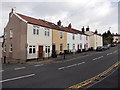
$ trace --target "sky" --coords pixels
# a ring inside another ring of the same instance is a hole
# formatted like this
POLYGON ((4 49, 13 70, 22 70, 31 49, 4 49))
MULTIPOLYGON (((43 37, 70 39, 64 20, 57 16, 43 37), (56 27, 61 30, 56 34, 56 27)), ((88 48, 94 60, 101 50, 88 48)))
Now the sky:
POLYGON ((100 32, 101 34, 110 29, 111 32, 114 33, 118 33, 118 1, 120 0, 2 0, 0 3, 0 35, 3 35, 4 29, 8 22, 9 18, 9 13, 11 10, 11 8, 14 8, 15 12, 19 13, 36 18, 46 20, 55 23, 56 25, 58 21, 61 20, 63 26, 68 26, 69 23, 71 23, 73 28, 80 30, 84 25, 85 29, 88 25, 89 26, 91 31, 95 31, 97 29, 99 34, 100 32))

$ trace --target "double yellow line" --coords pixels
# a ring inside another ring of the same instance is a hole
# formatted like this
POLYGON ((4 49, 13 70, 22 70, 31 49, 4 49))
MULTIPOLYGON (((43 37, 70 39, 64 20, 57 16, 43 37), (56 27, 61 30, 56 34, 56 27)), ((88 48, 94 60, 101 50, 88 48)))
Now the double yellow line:
POLYGON ((71 90, 75 88, 81 88, 94 82, 94 81, 99 79, 104 76, 116 67, 118 67, 120 65, 120 61, 119 61, 114 64, 109 68, 103 72, 89 79, 75 85, 71 86, 64 90, 71 90))

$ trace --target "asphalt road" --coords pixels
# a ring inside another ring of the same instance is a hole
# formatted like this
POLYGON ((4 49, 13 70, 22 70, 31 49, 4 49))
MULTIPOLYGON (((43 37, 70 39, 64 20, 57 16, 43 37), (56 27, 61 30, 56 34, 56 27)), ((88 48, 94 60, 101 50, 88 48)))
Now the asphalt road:
POLYGON ((74 58, 69 61, 56 63, 47 64, 29 65, 16 65, 3 67, 3 71, 2 69, 0 72, 2 72, 2 80, 2 88, 66 88, 79 83, 83 81, 93 77, 107 69, 112 65, 118 61, 118 47, 113 47, 108 50, 101 52, 95 52, 82 58, 78 57, 78 55, 74 58))
POLYGON ((119 78, 120 72, 119 70, 120 70, 120 69, 116 69, 117 70, 113 70, 109 75, 99 82, 97 82, 94 84, 88 87, 91 88, 120 88, 119 83, 120 85, 119 81, 120 82, 119 80, 120 76, 119 78))

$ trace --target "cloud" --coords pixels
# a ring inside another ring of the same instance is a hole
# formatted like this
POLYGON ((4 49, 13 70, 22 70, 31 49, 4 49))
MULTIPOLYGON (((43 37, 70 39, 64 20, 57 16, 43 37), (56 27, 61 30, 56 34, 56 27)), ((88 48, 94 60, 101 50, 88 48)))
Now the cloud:
MULTIPOLYGON (((90 26, 92 31, 95 31, 95 29, 98 29, 98 32, 102 33, 110 27, 112 27, 111 30, 112 32, 116 32, 118 31, 117 27, 118 23, 117 22, 118 18, 118 14, 117 9, 118 11, 117 2, 118 0, 97 0, 60 0, 56 2, 56 0, 48 0, 45 2, 41 0, 40 1, 36 0, 32 0, 24 2, 24 0, 18 0, 15 2, 3 2, 2 5, 2 16, 0 16, 0 20, 2 17, 2 27, 0 27, 1 30, 0 35, 3 33, 3 29, 6 25, 8 21, 8 13, 9 13, 11 8, 14 7, 16 7, 16 12, 27 15, 32 17, 44 19, 55 23, 59 20, 61 20, 63 25, 66 26, 70 23, 72 23, 73 28, 75 28, 81 30, 81 27, 89 25, 90 26), (36 1, 38 2, 35 2, 36 1)), ((12 1, 14 0, 10 0, 8 1, 12 1)))

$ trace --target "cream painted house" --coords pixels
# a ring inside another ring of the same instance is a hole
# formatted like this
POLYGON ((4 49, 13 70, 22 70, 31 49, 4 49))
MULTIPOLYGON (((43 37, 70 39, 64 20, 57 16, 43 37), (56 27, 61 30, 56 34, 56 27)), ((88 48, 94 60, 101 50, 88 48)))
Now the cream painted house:
POLYGON ((52 29, 45 27, 44 27, 37 25, 31 24, 27 24, 27 47, 28 45, 27 50, 27 59, 36 58, 46 57, 50 57, 52 52, 52 29), (40 50, 41 48, 42 50, 43 51, 40 50), (35 51, 35 52, 32 51, 36 50, 35 51), (37 31, 34 31, 35 30, 37 31))
POLYGON ((4 63, 13 62, 24 62, 28 59, 33 59, 46 57, 50 57, 52 52, 52 30, 50 25, 43 20, 34 18, 17 13, 13 11, 13 8, 9 15, 9 20, 7 25, 4 29, 4 33, 3 54, 4 63))
POLYGON ((65 30, 67 33, 67 50, 70 52, 78 52, 87 51, 89 47, 89 42, 88 44, 89 38, 89 36, 85 34, 81 31, 79 30, 73 29, 71 24, 69 24, 68 27, 67 26, 65 30))
POLYGON ((99 46, 103 46, 103 39, 102 35, 98 34, 97 32, 93 32, 89 30, 89 27, 87 27, 85 33, 86 34, 89 36, 89 47, 94 49, 94 50, 99 46))

